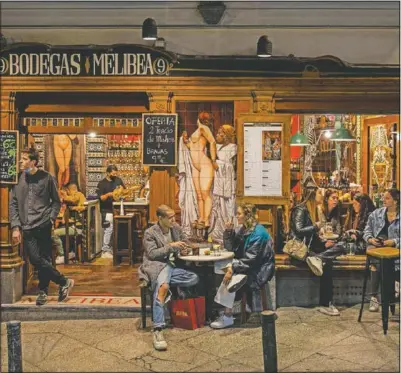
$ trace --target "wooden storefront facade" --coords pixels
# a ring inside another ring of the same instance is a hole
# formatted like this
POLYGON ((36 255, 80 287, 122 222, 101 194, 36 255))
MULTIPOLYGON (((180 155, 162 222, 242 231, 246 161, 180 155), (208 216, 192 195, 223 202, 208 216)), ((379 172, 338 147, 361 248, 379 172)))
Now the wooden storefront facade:
MULTIPOLYGON (((273 116, 288 117, 292 114, 313 113, 323 113, 390 114, 399 115, 400 95, 399 66, 383 66, 349 65, 332 56, 315 58, 275 57, 264 59, 256 57, 238 57, 234 56, 214 57, 178 56, 168 53, 172 64, 168 75, 152 76, 137 75, 133 76, 14 76, 4 75, 0 77, 1 89, 1 130, 20 130, 21 145, 27 145, 27 135, 34 133, 44 133, 48 134, 67 133, 88 134, 94 131, 99 134, 141 134, 141 127, 126 128, 94 127, 90 118, 99 113, 126 114, 150 112, 159 113, 176 113, 177 102, 233 102, 233 126, 238 126, 242 118, 256 118, 260 121, 269 121, 273 116), (75 127, 33 125, 24 127, 22 117, 32 115, 54 115, 60 113, 83 117, 82 125, 75 127)), ((155 210, 159 204, 168 204, 179 210, 176 200, 177 187, 175 177, 176 170, 171 167, 152 167, 150 179, 150 203, 149 210, 150 220, 155 220, 155 210)), ((12 247, 8 207, 10 185, 1 185, 0 252, 1 263, 0 269, 2 273, 15 271, 22 266, 22 260, 17 247, 12 247)), ((267 220, 266 215, 274 213, 276 203, 265 197, 254 201, 258 204, 260 220, 267 220)), ((289 122, 283 120, 285 137, 283 146, 288 145, 290 133, 289 122)), ((1 302, 16 302, 20 293, 19 289, 7 292, 13 295, 1 302)), ((283 164, 283 176, 290 173, 289 156, 283 164)), ((367 159, 368 146, 363 144, 362 159, 367 159)), ((288 190, 279 203, 287 204, 289 196, 288 190)), ((238 165, 238 180, 243 180, 243 169, 238 165)), ((239 187, 237 197, 243 198, 239 187)), ((368 188, 366 176, 364 190, 368 188)), ((289 145, 283 150, 289 152, 289 145)))

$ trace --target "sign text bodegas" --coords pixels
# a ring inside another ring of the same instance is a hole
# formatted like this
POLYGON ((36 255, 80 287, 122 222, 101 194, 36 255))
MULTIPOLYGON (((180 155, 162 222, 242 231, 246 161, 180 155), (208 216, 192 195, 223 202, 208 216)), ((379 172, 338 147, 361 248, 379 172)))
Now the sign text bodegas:
POLYGON ((176 61, 175 54, 154 48, 140 45, 118 45, 105 47, 99 46, 67 46, 54 47, 43 44, 27 44, 14 44, 8 49, 1 51, 0 58, 0 75, 5 76, 119 76, 162 76, 169 75, 169 71, 176 61))

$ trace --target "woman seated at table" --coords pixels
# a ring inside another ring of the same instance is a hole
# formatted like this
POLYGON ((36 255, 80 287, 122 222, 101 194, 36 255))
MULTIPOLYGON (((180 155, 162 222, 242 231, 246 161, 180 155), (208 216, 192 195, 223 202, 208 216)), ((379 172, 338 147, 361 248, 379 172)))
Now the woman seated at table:
POLYGON ((234 302, 234 298, 241 299, 243 291, 249 291, 247 292, 252 298, 252 312, 262 312, 260 290, 272 277, 274 273, 274 253, 272 240, 268 232, 262 225, 257 223, 256 206, 246 203, 238 206, 236 217, 239 225, 235 230, 231 221, 227 222, 223 238, 224 240, 224 247, 235 254, 234 258, 230 264, 226 266, 226 270, 223 282, 227 287, 228 293, 236 293, 232 300, 230 307, 226 307, 224 313, 216 320, 209 325, 213 328, 219 329, 231 326, 234 322, 232 314, 232 309, 234 302), (237 291, 241 288, 241 292, 237 291))
MULTIPOLYGON (((304 242, 310 249, 306 261, 312 272, 321 278, 320 285, 320 306, 318 311, 331 316, 339 315, 339 311, 333 304, 333 285, 332 262, 335 258, 344 253, 344 246, 336 244, 335 240, 326 240, 324 237, 324 231, 320 229, 322 223, 313 224, 309 211, 306 206, 307 203, 310 199, 315 197, 315 190, 309 190, 305 188, 303 202, 296 205, 295 195, 293 193, 290 198, 290 215, 289 234, 291 238, 295 238, 304 242), (317 233, 321 231, 320 235, 317 233)), ((323 203, 326 207, 328 220, 333 222, 333 217, 338 215, 334 213, 338 203, 338 195, 332 191, 326 191, 323 203)), ((335 224, 336 228, 335 233, 339 232, 336 221, 335 224)))
POLYGON ((318 224, 320 228, 320 234, 323 235, 327 229, 329 225, 332 229, 332 233, 338 236, 341 236, 342 231, 340 210, 341 212, 339 197, 337 190, 333 189, 326 189, 323 198, 323 203, 319 204, 317 208, 317 212, 318 224))
POLYGON ((371 213, 375 210, 374 204, 369 195, 363 193, 359 193, 354 196, 352 202, 354 214, 353 215, 353 219, 351 223, 352 228, 344 233, 343 239, 344 239, 341 243, 345 246, 347 241, 350 246, 353 253, 362 254, 366 251, 366 243, 363 238, 363 234, 369 217, 371 213))
MULTIPOLYGON (((389 189, 384 193, 383 204, 384 202, 384 207, 377 209, 369 216, 363 235, 364 239, 368 245, 368 249, 376 247, 391 247, 400 248, 400 191, 396 189, 389 189)), ((379 310, 379 306, 377 297, 379 288, 380 280, 379 274, 380 270, 378 263, 370 266, 371 272, 371 293, 372 295, 370 303, 369 311, 376 312, 379 310)), ((396 270, 399 277, 399 259, 396 263, 396 270)))

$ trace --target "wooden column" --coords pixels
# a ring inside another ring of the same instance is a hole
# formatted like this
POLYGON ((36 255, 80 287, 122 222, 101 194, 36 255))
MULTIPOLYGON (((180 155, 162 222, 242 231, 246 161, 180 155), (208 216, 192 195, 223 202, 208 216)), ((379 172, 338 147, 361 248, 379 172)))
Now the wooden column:
MULTIPOLYGON (((1 285, 1 303, 13 303, 19 300, 22 294, 22 269, 23 261, 19 254, 19 246, 12 246, 9 216, 9 198, 11 186, 0 184, 1 213, 0 216, 0 263, 1 285)), ((0 122, 0 126, 1 130, 12 130, 16 129, 15 93, 2 91, 0 98, 0 107, 1 111, 0 122)))
MULTIPOLYGON (((175 209, 175 191, 176 191, 174 174, 175 174, 176 167, 151 167, 150 186, 150 190, 149 221, 156 221, 156 210, 159 205, 166 204, 175 209)), ((175 101, 172 92, 148 92, 149 102, 149 112, 160 113, 175 113, 175 101)))

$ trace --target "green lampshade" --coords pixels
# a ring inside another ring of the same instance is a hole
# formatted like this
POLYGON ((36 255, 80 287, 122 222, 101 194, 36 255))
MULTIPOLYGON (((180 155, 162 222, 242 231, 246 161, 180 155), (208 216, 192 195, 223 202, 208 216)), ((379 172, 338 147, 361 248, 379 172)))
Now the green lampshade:
POLYGON ((291 137, 290 142, 290 146, 306 146, 310 145, 306 136, 302 134, 298 131, 296 134, 291 137))
POLYGON ((339 142, 345 142, 356 141, 356 140, 352 135, 349 130, 341 126, 341 127, 336 129, 333 134, 330 140, 332 141, 339 142))

